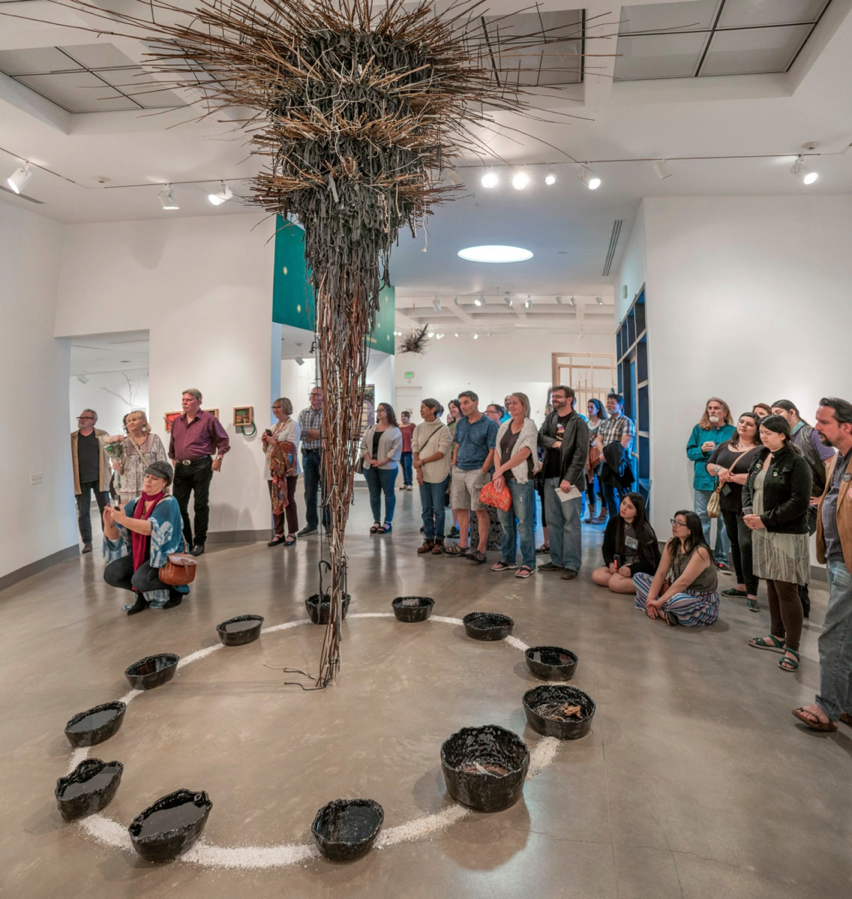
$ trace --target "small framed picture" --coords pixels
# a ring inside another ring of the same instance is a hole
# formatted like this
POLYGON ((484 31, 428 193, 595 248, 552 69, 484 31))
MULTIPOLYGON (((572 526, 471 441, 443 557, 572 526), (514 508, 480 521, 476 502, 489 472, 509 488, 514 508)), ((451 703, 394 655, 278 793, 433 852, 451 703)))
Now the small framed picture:
POLYGON ((179 417, 183 414, 180 410, 176 412, 170 412, 166 413, 164 417, 165 423, 165 428, 166 432, 171 432, 172 428, 172 424, 175 419, 179 417))
POLYGON ((245 407, 234 407, 234 427, 250 427, 253 423, 253 406, 247 406, 245 407))
POLYGON ((213 408, 209 409, 205 409, 204 411, 207 411, 218 419, 219 419, 219 409, 217 408, 213 408))

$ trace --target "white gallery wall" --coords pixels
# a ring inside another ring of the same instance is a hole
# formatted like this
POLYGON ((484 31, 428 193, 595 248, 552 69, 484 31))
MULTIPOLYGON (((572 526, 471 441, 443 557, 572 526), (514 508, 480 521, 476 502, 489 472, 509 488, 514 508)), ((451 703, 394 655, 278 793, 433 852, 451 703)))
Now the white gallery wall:
POLYGON ((643 204, 646 275, 641 277, 641 263, 634 259, 621 276, 646 281, 652 430, 653 522, 660 535, 668 535, 671 512, 692 506, 692 465, 685 456, 685 443, 709 396, 716 395, 728 402, 735 417, 758 403, 790 398, 812 423, 819 397, 832 394, 852 398, 848 335, 852 332, 852 307, 849 284, 852 237, 852 196, 649 198, 643 204))
POLYGON ((0 259, 2 306, 2 326, 0 330, 0 419, 3 423, 3 451, 0 455, 0 476, 3 480, 7 512, 0 527, 0 582, 5 575, 76 545, 76 516, 71 477, 68 382, 70 362, 70 343, 53 338, 63 225, 0 201, 0 259), (41 483, 31 485, 31 476, 41 474, 41 483))
POLYGON ((148 369, 144 368, 119 372, 95 372, 85 375, 87 380, 85 384, 76 376, 72 375, 70 379, 70 428, 74 431, 77 427, 76 417, 83 408, 92 408, 98 413, 97 428, 105 430, 112 435, 123 434, 123 420, 125 415, 132 410, 141 410, 149 414, 149 398, 148 369))
POLYGON ((280 392, 281 327, 271 325, 273 261, 273 221, 258 215, 231 215, 138 222, 66 226, 55 332, 58 336, 147 329, 150 335, 149 388, 150 419, 156 432, 168 443, 162 419, 166 412, 179 410, 182 391, 193 386, 203 391, 205 408, 217 408, 230 437, 232 448, 211 488, 210 532, 263 531, 269 527, 270 514, 259 435, 270 420, 270 400, 280 392), (259 434, 251 438, 234 432, 233 407, 254 405, 259 434))

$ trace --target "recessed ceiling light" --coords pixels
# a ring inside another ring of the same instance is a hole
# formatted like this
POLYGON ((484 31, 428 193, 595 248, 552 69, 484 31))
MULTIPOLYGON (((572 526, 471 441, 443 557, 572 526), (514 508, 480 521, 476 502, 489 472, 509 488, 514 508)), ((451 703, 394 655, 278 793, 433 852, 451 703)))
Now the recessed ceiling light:
POLYGON ((517 190, 522 190, 528 186, 530 179, 529 175, 524 171, 520 171, 513 176, 512 183, 513 187, 517 190))
POLYGON ((161 205, 164 210, 177 210, 180 208, 175 201, 173 195, 171 185, 166 185, 158 194, 161 205))
POLYGON ((517 247, 497 245, 487 245, 483 246, 471 247, 458 251, 458 256, 468 261, 488 263, 508 263, 526 261, 534 256, 531 251, 517 247))
POLYGON ((232 198, 233 194, 230 188, 222 181, 219 191, 208 195, 208 199, 210 203, 216 206, 223 204, 232 198))
POLYGON ((556 183, 556 176, 553 172, 549 172, 545 177, 545 185, 551 186, 556 183))
POLYGON ((588 189, 595 190, 601 185, 602 181, 594 172, 590 167, 583 165, 578 174, 579 179, 588 189))
POLYGON ((9 187, 15 194, 20 194, 26 185, 31 179, 33 175, 29 163, 25 163, 22 167, 18 168, 13 174, 6 179, 9 187))
POLYGON ((483 187, 490 189, 496 187, 499 183, 499 177, 494 171, 488 171, 481 177, 481 183, 483 187))
POLYGON ((654 169, 659 179, 664 180, 669 177, 671 177, 671 173, 668 168, 666 160, 660 160, 654 164, 654 169))

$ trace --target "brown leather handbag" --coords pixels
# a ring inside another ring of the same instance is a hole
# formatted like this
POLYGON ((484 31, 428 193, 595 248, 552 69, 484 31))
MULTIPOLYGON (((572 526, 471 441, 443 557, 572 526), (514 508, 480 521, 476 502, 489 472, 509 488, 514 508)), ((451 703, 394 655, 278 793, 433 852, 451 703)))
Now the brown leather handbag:
POLYGON ((186 544, 184 544, 184 553, 169 554, 167 563, 159 569, 159 577, 162 583, 175 587, 188 585, 194 581, 197 567, 197 559, 187 552, 186 544))

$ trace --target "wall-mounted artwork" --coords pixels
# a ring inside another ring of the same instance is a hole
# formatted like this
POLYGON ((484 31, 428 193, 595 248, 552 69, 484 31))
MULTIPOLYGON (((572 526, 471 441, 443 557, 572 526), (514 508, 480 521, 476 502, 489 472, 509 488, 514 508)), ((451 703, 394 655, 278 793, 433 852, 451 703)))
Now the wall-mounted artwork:
POLYGON ((253 425, 253 406, 247 406, 245 407, 234 407, 234 417, 233 422, 235 427, 245 427, 253 425))
POLYGON ((164 417, 165 423, 165 428, 166 432, 171 432, 172 428, 172 424, 175 419, 179 417, 183 413, 180 411, 175 412, 170 412, 166 413, 164 417))

